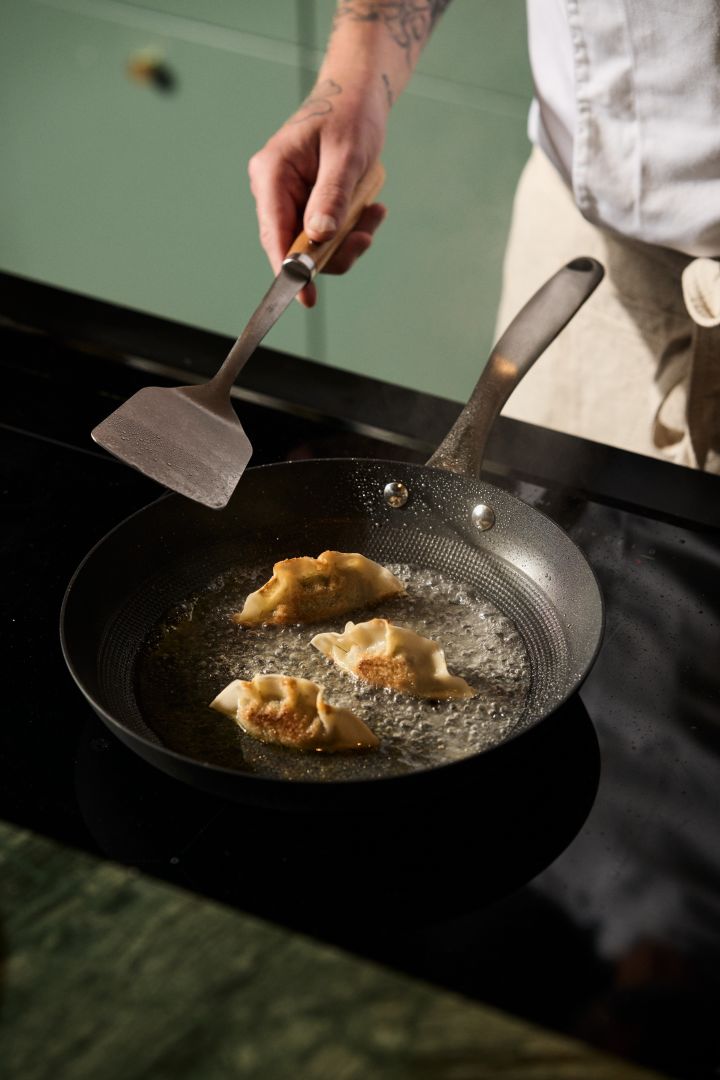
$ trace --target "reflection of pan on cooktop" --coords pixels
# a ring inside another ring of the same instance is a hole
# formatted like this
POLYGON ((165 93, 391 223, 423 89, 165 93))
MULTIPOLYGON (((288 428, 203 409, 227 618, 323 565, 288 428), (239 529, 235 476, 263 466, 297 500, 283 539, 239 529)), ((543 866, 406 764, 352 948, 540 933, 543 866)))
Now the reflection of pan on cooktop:
POLYGON ((545 724, 503 748, 508 768, 476 768, 474 784, 419 806, 360 813, 288 812, 236 805, 182 786, 141 762, 116 741, 105 738, 99 724, 89 720, 78 747, 76 781, 78 802, 89 830, 106 856, 281 923, 353 946, 367 937, 473 910, 529 881, 560 854, 583 824, 594 799, 599 772, 599 754, 594 729, 577 694, 545 724))
POLYGON ((528 653, 531 680, 521 728, 508 732, 502 751, 521 729, 523 738, 561 706, 577 690, 595 659, 603 629, 602 603, 595 576, 579 549, 551 520, 501 489, 475 479, 491 424, 515 384, 598 285, 603 269, 591 259, 578 259, 564 267, 529 302, 502 337, 458 422, 427 466, 360 460, 295 462, 247 470, 226 509, 214 512, 176 496, 163 498, 127 520, 100 542, 81 565, 67 592, 62 615, 63 648, 71 673, 99 716, 133 750, 162 769, 205 790, 246 803, 280 807, 400 806, 453 792, 462 784, 474 789, 482 776, 508 759, 495 748, 399 775, 363 773, 372 757, 357 755, 357 775, 337 780, 324 777, 322 755, 307 755, 308 780, 260 776, 242 767, 230 768, 170 749, 148 725, 138 704, 136 678, 138 656, 159 618, 230 568, 332 549, 361 552, 381 562, 423 567, 465 584, 496 606, 517 627, 528 653))

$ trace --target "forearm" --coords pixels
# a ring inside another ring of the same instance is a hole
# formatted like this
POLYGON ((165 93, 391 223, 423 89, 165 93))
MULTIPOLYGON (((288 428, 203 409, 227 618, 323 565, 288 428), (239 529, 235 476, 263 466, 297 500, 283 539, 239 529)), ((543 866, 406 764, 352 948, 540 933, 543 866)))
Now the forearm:
POLYGON ((380 94, 389 109, 401 93, 408 81, 439 17, 451 0, 339 0, 329 43, 318 77, 317 86, 341 88, 335 92, 380 94))
MULTIPOLYGON (((451 0, 339 0, 331 36, 315 86, 307 98, 248 164, 257 209, 261 240, 276 274, 302 219, 305 231, 317 243, 331 238, 343 220, 356 184, 380 156, 390 108, 407 83, 436 22, 451 0)), ((368 246, 386 211, 380 203, 366 208, 326 270, 343 273, 368 246)), ((311 306, 316 295, 313 283, 302 292, 300 300, 311 306)))

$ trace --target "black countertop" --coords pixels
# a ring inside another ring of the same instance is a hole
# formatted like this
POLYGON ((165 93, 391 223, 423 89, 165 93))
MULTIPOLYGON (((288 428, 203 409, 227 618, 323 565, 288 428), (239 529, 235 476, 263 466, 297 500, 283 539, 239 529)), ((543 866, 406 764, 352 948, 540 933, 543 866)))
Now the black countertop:
MULTIPOLYGON (((350 823, 372 837, 349 852, 337 843, 348 821, 323 822, 325 841, 307 846, 307 820, 223 802, 172 780, 138 759, 105 729, 71 682, 60 653, 57 626, 61 598, 73 570, 92 544, 124 517, 160 494, 157 486, 101 453, 89 440, 89 428, 149 379, 145 371, 182 338, 186 368, 207 371, 220 339, 89 302, 24 282, 8 292, 4 310, 14 320, 52 333, 29 333, 7 324, 0 334, 3 393, 0 403, 5 685, 10 690, 2 732, 0 817, 69 845, 116 861, 505 1009, 677 1076, 710 1078, 720 1069, 716 1024, 720 930, 720 769, 720 587, 720 480, 509 421, 500 421, 490 449, 492 478, 556 518, 583 549, 598 575, 607 605, 607 626, 601 654, 581 693, 550 723, 543 753, 523 762, 517 787, 467 792, 422 814, 350 823), (108 355, 113 339, 134 366, 108 355)), ((370 456, 423 461, 459 407, 297 361, 263 352, 238 410, 255 448, 255 463, 312 456, 370 456), (274 371, 288 388, 280 409, 268 405, 274 371), (339 387, 337 417, 332 417, 333 388, 339 387)))

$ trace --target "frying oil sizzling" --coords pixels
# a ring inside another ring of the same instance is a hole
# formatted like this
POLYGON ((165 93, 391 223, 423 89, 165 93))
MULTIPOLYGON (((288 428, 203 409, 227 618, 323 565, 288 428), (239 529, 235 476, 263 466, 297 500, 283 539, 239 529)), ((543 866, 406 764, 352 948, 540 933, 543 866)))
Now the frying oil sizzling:
POLYGON ((136 692, 145 719, 166 746, 195 758, 258 775, 300 780, 341 780, 393 775, 456 760, 498 744, 523 725, 523 711, 530 683, 530 667, 524 643, 511 620, 469 588, 431 569, 392 564, 387 567, 406 585, 407 595, 333 621, 302 626, 240 628, 229 616, 241 609, 246 595, 260 586, 269 576, 266 565, 230 571, 212 582, 203 594, 190 598, 168 614, 153 631, 138 660, 136 692), (233 679, 250 679, 260 673, 276 673, 308 678, 325 687, 325 698, 333 705, 352 708, 382 740, 378 750, 334 754, 302 752, 261 743, 241 731, 235 723, 209 708, 209 702, 233 679), (449 671, 466 679, 478 693, 475 698, 460 701, 430 702, 371 686, 343 673, 308 644, 315 633, 344 630, 346 621, 360 622, 378 616, 432 639, 444 649, 449 671))

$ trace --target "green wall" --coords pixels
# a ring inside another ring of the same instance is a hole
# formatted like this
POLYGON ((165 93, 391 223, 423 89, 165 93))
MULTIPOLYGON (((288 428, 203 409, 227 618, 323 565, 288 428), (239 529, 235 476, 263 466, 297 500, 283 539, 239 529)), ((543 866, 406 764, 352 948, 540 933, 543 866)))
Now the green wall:
MULTIPOLYGON (((246 178, 246 161, 295 107, 311 83, 332 18, 334 0, 3 0, 0 42, 0 129, 4 154, 0 180, 0 265, 3 269, 191 324, 237 335, 271 279, 257 238, 254 209, 246 178), (127 60, 147 48, 161 55, 177 80, 170 94, 132 82, 126 74, 127 60)), ((372 250, 346 278, 322 279, 320 305, 309 314, 294 304, 266 339, 276 348, 459 400, 467 397, 490 345, 514 183, 528 152, 525 126, 530 93, 522 0, 455 0, 437 27, 408 90, 394 109, 384 159, 389 177, 382 197, 391 210, 372 250)))

